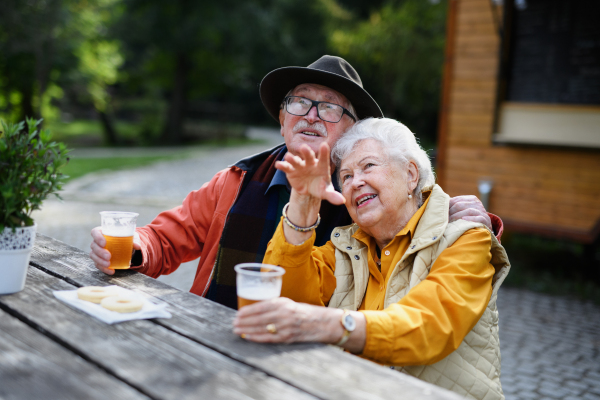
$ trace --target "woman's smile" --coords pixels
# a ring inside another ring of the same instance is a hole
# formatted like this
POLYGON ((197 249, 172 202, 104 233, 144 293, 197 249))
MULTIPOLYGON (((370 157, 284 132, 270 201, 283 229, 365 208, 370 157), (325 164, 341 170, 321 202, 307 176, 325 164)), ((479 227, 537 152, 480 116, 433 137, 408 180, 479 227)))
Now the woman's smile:
POLYGON ((362 208, 366 206, 371 203, 372 203, 372 200, 376 198, 378 194, 370 193, 360 194, 356 199, 356 204, 358 209, 362 208))

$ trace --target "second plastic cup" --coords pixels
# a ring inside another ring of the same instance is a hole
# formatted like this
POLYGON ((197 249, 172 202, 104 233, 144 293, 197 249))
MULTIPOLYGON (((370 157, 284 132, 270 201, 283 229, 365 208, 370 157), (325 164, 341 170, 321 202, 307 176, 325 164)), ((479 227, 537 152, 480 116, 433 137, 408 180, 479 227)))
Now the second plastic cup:
POLYGON ((254 263, 244 263, 235 266, 238 303, 238 309, 248 305, 253 304, 259 301, 268 300, 279 297, 281 292, 282 282, 282 275, 286 272, 283 268, 276 266, 266 264, 254 263))

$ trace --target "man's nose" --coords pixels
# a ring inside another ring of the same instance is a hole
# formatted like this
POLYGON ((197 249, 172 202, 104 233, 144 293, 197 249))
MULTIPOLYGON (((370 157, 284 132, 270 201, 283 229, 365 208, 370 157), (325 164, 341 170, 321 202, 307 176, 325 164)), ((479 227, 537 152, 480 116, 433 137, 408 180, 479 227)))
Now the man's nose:
POLYGON ((317 107, 316 106, 312 106, 305 118, 309 121, 307 122, 313 123, 319 120, 320 119, 318 115, 317 107))

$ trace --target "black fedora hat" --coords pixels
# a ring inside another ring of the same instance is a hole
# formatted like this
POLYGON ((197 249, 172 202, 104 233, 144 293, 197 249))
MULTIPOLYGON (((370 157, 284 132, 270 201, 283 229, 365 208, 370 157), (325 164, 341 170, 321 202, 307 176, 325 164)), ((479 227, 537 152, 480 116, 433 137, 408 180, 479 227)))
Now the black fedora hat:
POLYGON ((335 90, 344 95, 352 104, 356 111, 358 120, 368 117, 383 117, 383 114, 375 101, 363 87, 361 79, 353 67, 346 60, 335 56, 325 55, 307 67, 285 67, 273 70, 264 77, 260 85, 260 95, 262 103, 273 118, 279 122, 279 110, 284 97, 290 90, 301 84, 307 83, 318 84, 335 90))

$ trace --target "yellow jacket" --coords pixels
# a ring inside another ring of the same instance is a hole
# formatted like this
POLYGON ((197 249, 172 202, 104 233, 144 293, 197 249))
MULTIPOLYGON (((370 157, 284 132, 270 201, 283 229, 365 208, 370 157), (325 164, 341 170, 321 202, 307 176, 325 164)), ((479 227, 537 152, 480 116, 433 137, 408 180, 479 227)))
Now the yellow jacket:
MULTIPOLYGON (((378 308, 379 301, 364 302, 367 322, 367 342, 362 355, 375 361, 395 366, 412 375, 472 398, 503 398, 499 379, 500 361, 497 331, 498 314, 495 305, 497 291, 509 268, 505 252, 494 236, 478 224, 462 221, 448 224, 448 196, 436 185, 424 205, 392 242, 382 250, 382 273, 385 259, 384 253, 391 248, 398 252, 389 255, 397 261, 384 278, 383 311, 369 311, 378 308)), ((282 265, 287 270, 281 295, 301 301, 357 310, 363 302, 368 286, 373 284, 373 251, 356 225, 334 229, 331 242, 321 248, 312 248, 312 240, 296 247, 286 243, 280 226, 269 246, 265 259, 266 263, 282 265)))

